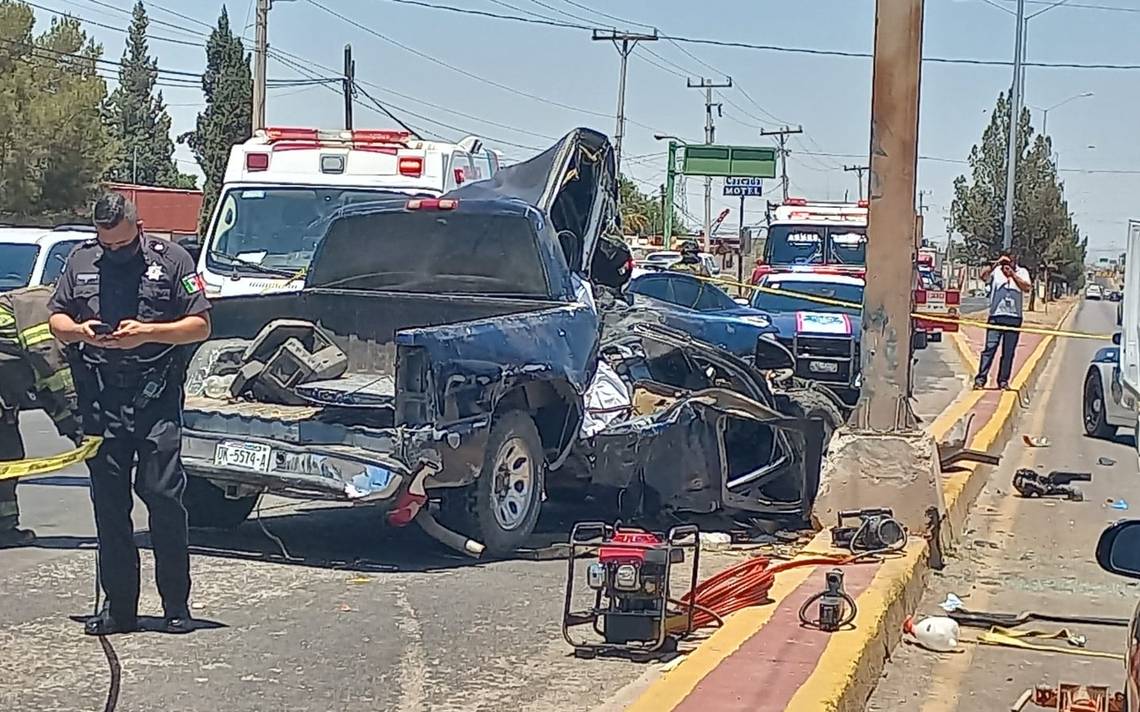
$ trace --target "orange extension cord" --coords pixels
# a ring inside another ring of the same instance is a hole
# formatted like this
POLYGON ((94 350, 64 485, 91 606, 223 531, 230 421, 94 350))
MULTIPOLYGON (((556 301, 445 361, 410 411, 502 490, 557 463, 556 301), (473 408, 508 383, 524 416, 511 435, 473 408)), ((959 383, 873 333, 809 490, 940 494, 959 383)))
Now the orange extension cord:
POLYGON ((697 585, 695 589, 677 602, 680 606, 693 608, 693 627, 698 628, 721 623, 726 616, 744 608, 761 605, 770 601, 769 594, 778 573, 799 567, 823 565, 841 566, 850 564, 875 552, 846 556, 825 556, 781 562, 774 565, 768 557, 760 556, 749 559, 718 573, 697 585))

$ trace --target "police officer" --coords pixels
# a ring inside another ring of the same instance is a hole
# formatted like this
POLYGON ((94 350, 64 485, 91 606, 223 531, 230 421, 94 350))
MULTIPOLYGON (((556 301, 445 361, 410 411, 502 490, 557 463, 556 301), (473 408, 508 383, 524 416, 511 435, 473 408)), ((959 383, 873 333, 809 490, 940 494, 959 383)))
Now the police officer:
POLYGON ((708 272, 700 257, 700 253, 698 245, 692 241, 687 241, 680 247, 681 260, 670 267, 672 271, 682 272, 705 277, 712 276, 708 272))
POLYGON ((156 583, 164 606, 165 630, 176 634, 193 630, 188 608, 190 586, 187 517, 182 501, 186 478, 180 462, 182 397, 189 345, 207 339, 210 333, 209 306, 191 256, 179 245, 143 234, 134 204, 117 194, 106 194, 95 203, 92 215, 98 238, 82 243, 70 256, 51 301, 50 329, 61 342, 72 345, 70 357, 84 432, 105 437, 101 447, 89 465, 99 547, 100 582, 107 595, 106 606, 84 626, 87 634, 100 635, 136 630, 139 589, 139 560, 132 529, 131 469, 137 457, 134 488, 148 508, 150 533, 155 555, 156 583))
MULTIPOLYGON (((75 398, 70 373, 59 344, 51 335, 48 324, 50 313, 47 305, 52 293, 51 287, 31 287, 0 294, 0 461, 24 459, 25 454, 18 418, 20 410, 41 409, 51 417, 59 433, 77 444, 83 439, 75 414, 75 398)), ((33 530, 19 528, 19 508, 16 493, 16 479, 0 479, 0 549, 34 544, 35 536, 33 530)))

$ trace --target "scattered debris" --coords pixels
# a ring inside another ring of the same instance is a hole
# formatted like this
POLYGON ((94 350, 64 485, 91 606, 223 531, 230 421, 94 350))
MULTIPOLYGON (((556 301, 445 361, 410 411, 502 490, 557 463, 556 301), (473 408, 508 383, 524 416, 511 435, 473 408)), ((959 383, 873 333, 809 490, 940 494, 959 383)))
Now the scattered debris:
POLYGON ((1110 498, 1106 500, 1107 506, 1111 508, 1116 510, 1125 511, 1129 509, 1128 503, 1123 499, 1117 499, 1115 500, 1110 498))
POLYGON ((1017 469, 1013 478, 1013 486, 1021 496, 1027 498, 1053 496, 1063 496, 1070 501, 1083 501, 1083 495, 1082 491, 1070 483, 1074 482, 1092 482, 1092 473, 1085 473, 1054 471, 1043 474, 1027 468, 1017 469))
POLYGON ((1051 442, 1046 436, 1037 436, 1023 435, 1023 441, 1027 446, 1037 448, 1051 447, 1051 442))
POLYGON ((957 649, 960 636, 959 624, 953 618, 943 617, 927 617, 915 623, 912 615, 904 621, 903 632, 907 639, 929 650, 936 652, 950 652, 957 649))
POLYGON ((1099 465, 1107 467, 1111 467, 1117 464, 1117 462, 1115 459, 1105 456, 1100 456, 1097 461, 1099 465))
POLYGON ((1084 616, 1068 616, 1026 611, 1019 613, 1000 613, 968 610, 964 607, 949 613, 950 617, 957 621, 961 626, 977 628, 990 628, 997 627, 1012 628, 1033 621, 1075 625, 1089 625, 1123 627, 1128 627, 1130 623, 1129 618, 1084 616))
POLYGON ((948 593, 946 600, 939 604, 940 607, 947 612, 955 611, 964 608, 964 603, 959 596, 953 593, 948 593))
POLYGON ((1058 686, 1039 685, 1034 689, 1026 690, 1010 708, 1010 712, 1021 712, 1031 699, 1037 707, 1065 712, 1125 712, 1125 695, 1121 691, 1109 695, 1107 686, 1087 686, 1063 683, 1058 686))
POLYGON ((710 551, 722 551, 727 550, 731 547, 732 539, 728 533, 720 532, 701 532, 699 536, 702 549, 710 551))
POLYGON ((366 584, 372 582, 372 577, 365 576, 361 575, 356 575, 347 580, 347 583, 353 585, 359 585, 366 584))

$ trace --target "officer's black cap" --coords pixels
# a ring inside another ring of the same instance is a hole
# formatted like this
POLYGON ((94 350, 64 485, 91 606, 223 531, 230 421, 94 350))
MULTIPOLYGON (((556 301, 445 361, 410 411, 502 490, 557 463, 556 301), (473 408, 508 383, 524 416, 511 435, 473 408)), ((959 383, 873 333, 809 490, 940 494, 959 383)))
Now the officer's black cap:
POLYGON ((121 223, 128 211, 128 200, 120 193, 108 192, 99 197, 93 206, 92 215, 93 222, 96 227, 106 229, 112 229, 121 223))

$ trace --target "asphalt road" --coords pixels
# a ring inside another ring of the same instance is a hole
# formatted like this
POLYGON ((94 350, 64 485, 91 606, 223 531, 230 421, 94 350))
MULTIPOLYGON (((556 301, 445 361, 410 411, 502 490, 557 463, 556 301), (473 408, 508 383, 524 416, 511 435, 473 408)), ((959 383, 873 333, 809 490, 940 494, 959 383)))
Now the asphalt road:
MULTIPOLYGON (((577 660, 558 632, 566 565, 564 561, 473 563, 443 550, 413 530, 383 533, 368 510, 332 510, 276 500, 262 505, 262 522, 289 552, 288 562, 255 520, 230 533, 194 533, 192 611, 210 627, 183 638, 145 633, 113 638, 124 672, 120 711, 249 712, 265 710, 463 710, 592 710, 647 674, 647 666, 621 660, 577 660)), ((4 601, 4 625, 0 627, 0 710, 101 710, 107 682, 107 666, 97 642, 82 635, 81 625, 69 617, 87 614, 93 605, 93 526, 85 472, 80 469, 20 485, 23 525, 35 528, 42 539, 33 549, 0 551, 0 600, 4 601)), ((921 353, 916 371, 916 411, 928 420, 951 402, 965 382, 957 354, 948 341, 921 353)), ((67 448, 40 414, 27 414, 22 425, 31 456, 67 448)), ((137 502, 134 510, 143 549, 143 614, 159 615, 160 605, 153 587, 153 562, 146 545, 144 506, 137 502)), ((541 526, 554 537, 563 538, 566 523, 547 517, 541 526)), ((705 571, 728 564, 739 553, 705 557, 705 571)))
MULTIPOLYGON (((970 610, 1008 612, 1033 611, 1066 615, 1130 616, 1140 597, 1140 584, 1102 571, 1093 560, 1097 538, 1106 525, 1130 514, 1106 506, 1106 500, 1124 499, 1133 506, 1140 506, 1135 453, 1128 434, 1106 442, 1084 437, 1081 421, 1081 384, 1091 356, 1103 343, 1069 339, 1058 343, 1027 409, 1021 412, 1014 436, 972 512, 964 539, 943 571, 932 576, 920 614, 941 614, 937 604, 955 592, 970 610), (1093 482, 1080 484, 1086 501, 1072 502, 1056 499, 1023 499, 1011 495, 1012 474, 1020 468, 1093 472, 1093 482), (1028 448, 1020 435, 1043 435, 1052 442, 1048 448, 1028 448), (1097 463, 1102 455, 1116 461, 1109 467, 1097 463)), ((1008 709, 1023 691, 1042 683, 1055 685, 1061 682, 1104 685, 1119 691, 1125 673, 1120 661, 965 644, 959 654, 936 654, 903 644, 896 651, 867 709, 872 711, 961 712, 1008 709)), ((1072 325, 1076 331, 1110 332, 1115 322, 1115 303, 1083 302, 1072 325)), ((1071 633, 1087 636, 1087 649, 1124 653, 1126 629, 1068 624, 1071 633)), ((1041 623, 1029 627, 1055 631, 1061 626, 1041 623)), ((963 638, 974 638, 978 631, 963 629, 963 638)), ((1063 641, 1041 641, 1065 648, 1063 641)))
POLYGON ((976 297, 963 297, 959 308, 961 314, 967 314, 988 309, 989 301, 988 297, 982 296, 976 297))

